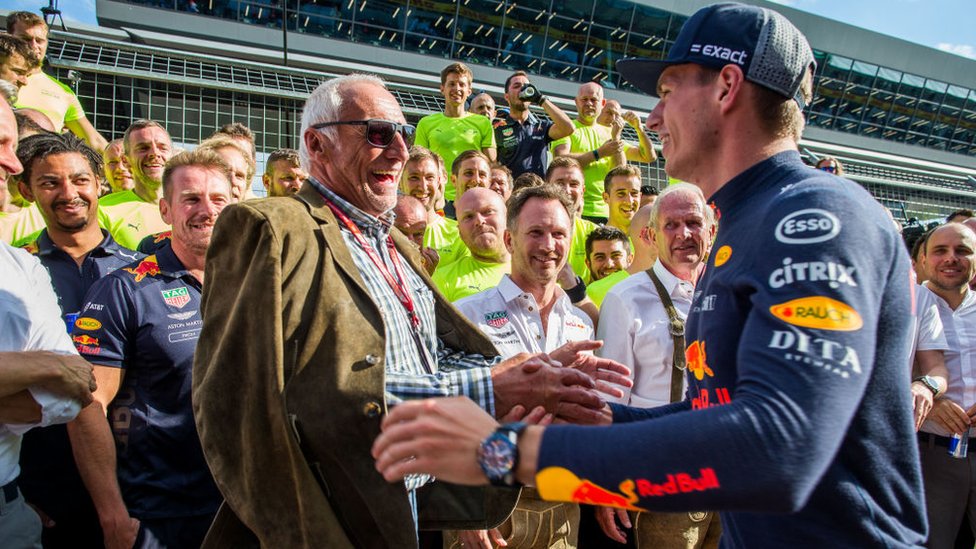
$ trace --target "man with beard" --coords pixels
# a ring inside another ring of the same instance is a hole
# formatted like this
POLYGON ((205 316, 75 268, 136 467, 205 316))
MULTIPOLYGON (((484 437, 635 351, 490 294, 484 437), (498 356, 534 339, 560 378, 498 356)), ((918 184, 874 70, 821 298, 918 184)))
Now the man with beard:
POLYGON ((132 175, 126 163, 124 147, 122 139, 115 139, 108 144, 104 150, 102 157, 104 169, 104 175, 113 193, 131 190, 135 186, 132 175))
POLYGON ((268 196, 273 197, 289 196, 297 193, 307 177, 307 173, 301 168, 297 151, 292 149, 279 149, 272 152, 267 158, 265 166, 265 172, 262 177, 262 181, 268 196))
POLYGON ((631 258, 629 237, 626 233, 612 226, 606 225, 598 227, 587 236, 585 249, 587 266, 590 272, 592 283, 601 280, 613 274, 624 270, 629 266, 631 258))
MULTIPOLYGON (((43 133, 25 138, 18 147, 18 156, 24 168, 19 184, 21 195, 38 205, 47 226, 26 249, 37 256, 50 275, 69 334, 74 332, 76 319, 82 308, 84 296, 94 281, 140 258, 137 254, 118 245, 107 232, 99 227, 97 218, 98 194, 101 169, 100 156, 72 134, 43 133)), ((62 424, 26 432, 21 451, 21 487, 28 501, 46 516, 43 540, 46 547, 98 546, 102 543, 97 514, 76 468, 66 430, 62 424)), ((91 341, 87 335, 74 335, 74 343, 83 347, 91 341)))
POLYGON ((505 204, 497 193, 486 188, 470 188, 455 202, 457 214, 460 239, 469 252, 450 263, 439 265, 431 279, 447 299, 453 302, 497 285, 502 276, 509 271, 509 254, 502 239, 505 228, 506 211, 505 204))
POLYGON ((205 261, 214 223, 222 209, 231 201, 230 167, 212 150, 180 153, 168 163, 162 177, 163 196, 158 207, 164 220, 173 226, 172 242, 151 256, 116 271, 94 284, 86 297, 85 307, 75 324, 77 336, 83 336, 86 344, 78 344, 78 351, 93 363, 99 386, 93 402, 68 427, 80 472, 96 506, 107 547, 142 547, 199 547, 221 500, 203 456, 193 420, 190 397, 190 378, 195 347, 202 323, 199 313, 205 261))
POLYGON ((166 163, 172 155, 172 142, 166 129, 156 121, 142 119, 134 122, 128 127, 122 139, 127 163, 135 183, 131 190, 114 193, 101 199, 101 209, 110 220, 109 231, 119 244, 136 250, 144 237, 168 230, 170 225, 162 219, 159 204, 162 190, 162 177, 166 163))
POLYGON ((510 108, 509 113, 503 115, 494 126, 495 138, 498 145, 498 161, 510 169, 513 179, 528 171, 543 178, 549 159, 549 143, 573 134, 574 128, 573 123, 565 113, 529 82, 528 75, 523 71, 516 71, 505 82, 505 99, 510 108), (541 106, 551 120, 542 120, 530 112, 529 107, 533 104, 541 106), (523 89, 528 89, 529 93, 523 95, 523 89))

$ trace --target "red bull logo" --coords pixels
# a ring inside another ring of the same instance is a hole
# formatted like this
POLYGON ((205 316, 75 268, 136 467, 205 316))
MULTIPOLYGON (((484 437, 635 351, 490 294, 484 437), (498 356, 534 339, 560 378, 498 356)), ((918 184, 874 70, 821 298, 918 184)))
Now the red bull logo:
POLYGON ((714 373, 707 364, 706 359, 705 341, 694 340, 687 348, 685 352, 686 361, 688 370, 694 375, 696 379, 700 381, 704 379, 705 375, 710 377, 714 377, 714 373))
POLYGON ((154 255, 143 260, 134 268, 127 267, 123 269, 128 273, 135 275, 135 282, 140 282, 147 276, 154 276, 160 274, 161 271, 154 255))
POLYGON ((634 492, 634 482, 629 480, 623 482, 620 487, 622 493, 614 492, 606 489, 586 479, 581 479, 569 470, 561 467, 549 467, 536 474, 536 485, 541 496, 546 500, 559 501, 568 501, 595 505, 615 507, 638 511, 644 510, 634 505, 639 499, 634 492))
POLYGON ((166 240, 171 239, 172 235, 172 231, 170 230, 155 234, 153 240, 153 244, 158 244, 166 240))
POLYGON ((81 335, 73 336, 72 341, 80 345, 91 346, 99 346, 99 339, 85 334, 81 335))

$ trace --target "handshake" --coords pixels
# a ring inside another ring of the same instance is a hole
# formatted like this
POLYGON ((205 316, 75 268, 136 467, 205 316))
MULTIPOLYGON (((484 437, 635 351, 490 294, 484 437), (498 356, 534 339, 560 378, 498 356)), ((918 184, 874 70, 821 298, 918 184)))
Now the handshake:
POLYGON ((521 89, 519 93, 518 98, 523 101, 529 103, 533 103, 541 106, 548 98, 540 92, 537 87, 530 83, 526 83, 521 89))

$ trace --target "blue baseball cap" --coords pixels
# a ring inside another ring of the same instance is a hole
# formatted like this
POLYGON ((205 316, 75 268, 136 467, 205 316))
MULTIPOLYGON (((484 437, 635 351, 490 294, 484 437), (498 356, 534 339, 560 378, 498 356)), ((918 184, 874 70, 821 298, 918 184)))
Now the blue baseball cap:
POLYGON ((657 83, 660 76, 668 66, 691 63, 719 69, 728 64, 741 66, 746 79, 796 101, 802 110, 806 105, 799 87, 808 69, 816 66, 811 48, 804 35, 785 17, 770 9, 736 3, 720 3, 707 6, 694 13, 683 26, 665 59, 628 58, 618 61, 616 67, 626 80, 646 93, 657 97, 657 83))

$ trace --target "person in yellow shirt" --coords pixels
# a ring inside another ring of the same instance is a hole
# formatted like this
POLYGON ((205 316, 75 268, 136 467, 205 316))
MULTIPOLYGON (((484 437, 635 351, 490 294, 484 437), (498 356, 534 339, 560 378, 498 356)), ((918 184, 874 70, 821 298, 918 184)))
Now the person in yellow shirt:
POLYGON ((134 186, 132 190, 115 193, 105 196, 100 202, 100 209, 108 216, 110 223, 108 230, 119 244, 130 249, 137 249, 141 240, 147 236, 169 230, 169 225, 162 220, 158 205, 162 192, 162 175, 166 163, 173 154, 170 136, 163 126, 152 120, 143 119, 133 122, 125 132, 123 142, 127 163, 132 173, 134 186))
MULTIPOLYGON (((417 125, 415 144, 429 149, 441 156, 446 166, 452 166, 455 159, 459 154, 467 150, 478 150, 484 152, 492 162, 496 159, 496 147, 494 133, 491 121, 485 116, 466 111, 465 104, 471 93, 473 74, 469 68, 462 63, 452 63, 441 71, 441 84, 440 89, 445 101, 444 112, 432 114, 422 118, 417 125)), ((456 197, 455 189, 449 186, 445 191, 447 217, 453 217, 453 201, 456 197)))
POLYGON ((626 234, 629 229, 631 220, 640 206, 641 194, 641 172, 636 166, 630 165, 614 167, 605 177, 603 197, 608 206, 609 216, 607 224, 618 229, 626 234))
POLYGON ((447 218, 437 212, 437 202, 443 198, 443 190, 447 179, 440 157, 429 149, 414 145, 411 149, 401 177, 400 192, 417 198, 425 207, 427 214, 427 223, 422 242, 423 248, 433 249, 439 258, 439 263, 449 263, 457 259, 457 254, 466 252, 466 248, 459 243, 457 223, 454 219, 447 218))
MULTIPOLYGON (((583 171, 585 184, 584 203, 582 214, 583 218, 603 223, 608 216, 607 206, 603 199, 603 182, 607 172, 621 162, 619 155, 623 152, 624 160, 635 162, 652 162, 657 158, 637 115, 631 111, 611 117, 620 129, 623 123, 629 124, 639 136, 640 144, 636 147, 624 143, 613 130, 597 121, 607 103, 604 97, 603 89, 598 83, 590 82, 580 87, 575 100, 579 115, 574 122, 575 131, 569 136, 550 144, 554 157, 567 156, 578 161, 583 171)), ((618 104, 611 106, 620 109, 618 104)))
POLYGON ((32 12, 17 11, 9 13, 6 20, 7 32, 27 42, 35 54, 38 64, 28 78, 18 97, 17 107, 28 107, 41 111, 50 118, 58 133, 65 127, 77 136, 83 139, 96 151, 104 150, 108 142, 94 127, 88 119, 75 93, 69 87, 42 71, 42 65, 46 55, 48 43, 48 26, 44 19, 32 12))
POLYGON ((546 182, 560 187, 569 196, 574 208, 574 225, 569 258, 567 263, 575 274, 581 278, 584 283, 588 283, 591 279, 586 260, 586 239, 590 232, 597 228, 596 224, 581 217, 583 204, 584 180, 583 171, 578 161, 569 157, 556 157, 550 164, 546 174, 546 182))
POLYGON ((487 188, 470 188, 456 202, 460 240, 470 252, 452 262, 439 264, 432 277, 434 284, 452 302, 496 286, 504 275, 510 272, 509 254, 504 241, 506 218, 505 204, 497 193, 487 188))

